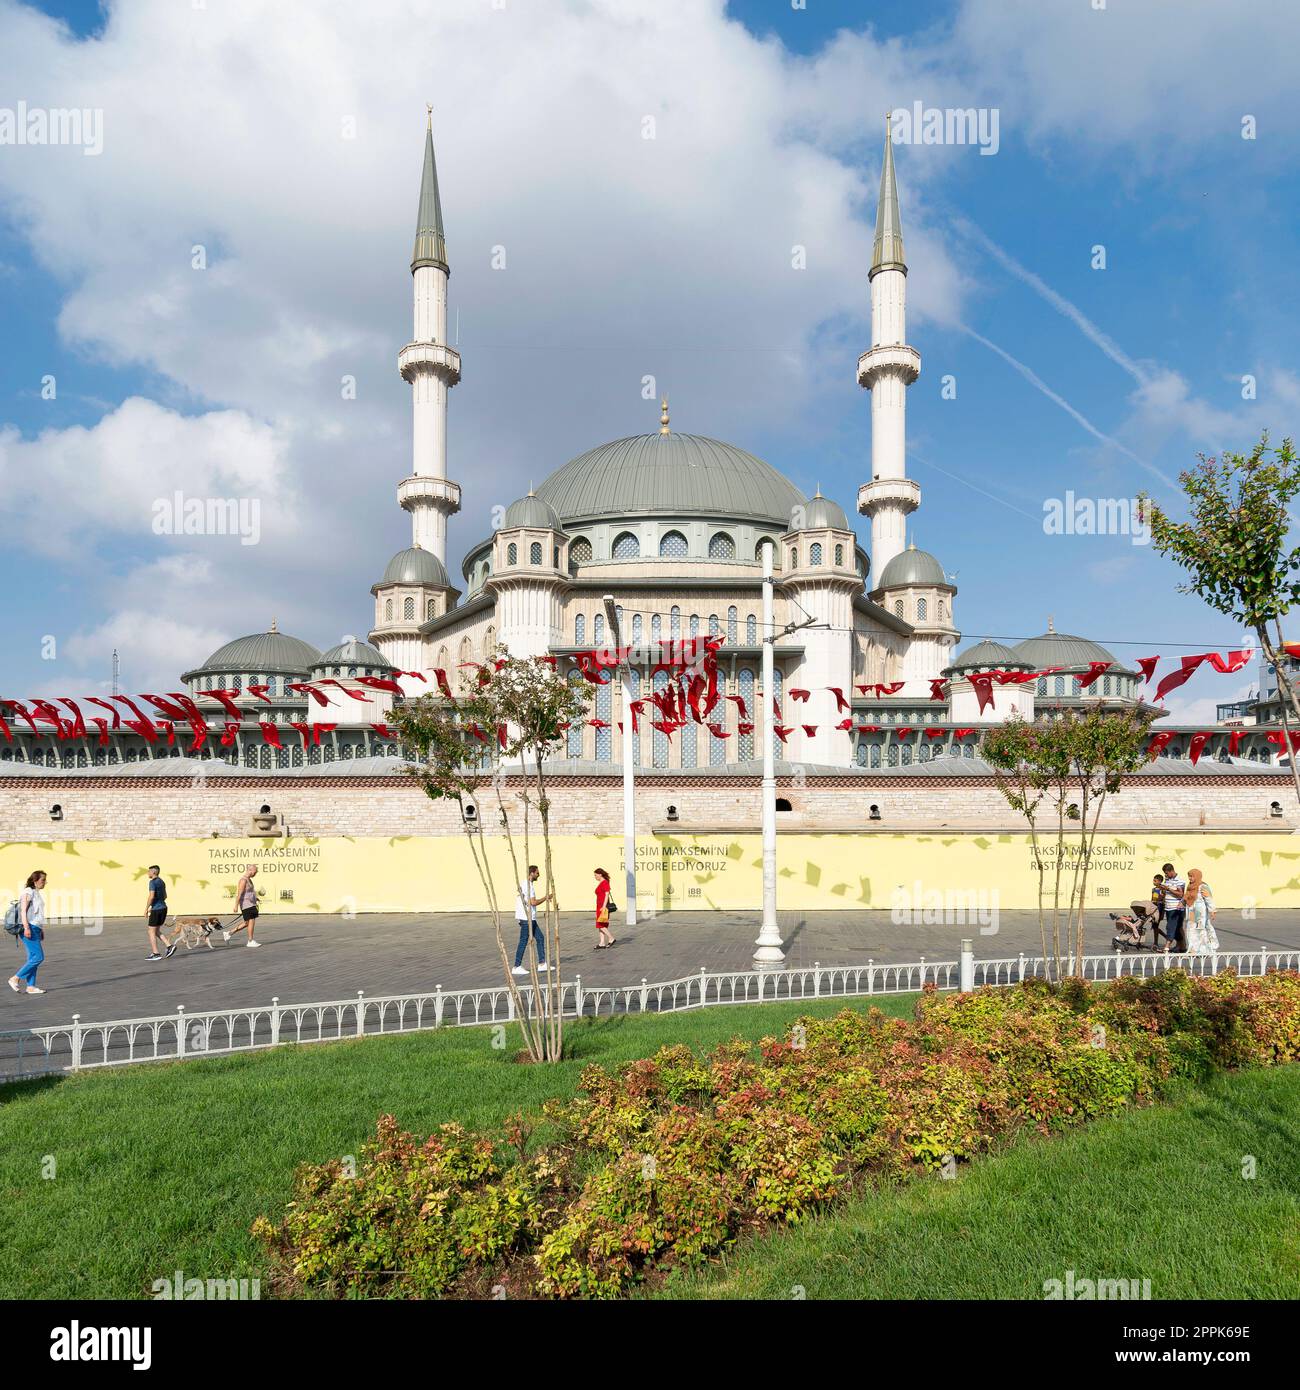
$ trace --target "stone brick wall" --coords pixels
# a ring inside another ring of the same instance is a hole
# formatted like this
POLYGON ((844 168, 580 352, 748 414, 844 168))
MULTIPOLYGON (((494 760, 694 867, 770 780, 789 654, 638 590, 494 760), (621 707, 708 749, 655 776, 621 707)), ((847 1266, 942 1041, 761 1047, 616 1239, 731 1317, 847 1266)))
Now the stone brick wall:
MULTIPOLYGON (((0 840, 31 842, 132 838, 155 839, 245 836, 262 804, 269 805, 293 835, 380 837, 462 833, 456 804, 432 802, 403 778, 251 776, 217 778, 195 787, 188 778, 96 777, 0 778, 0 840), (51 820, 54 803, 62 808, 62 820, 51 820)), ((778 814, 782 834, 828 830, 1023 831, 1023 822, 1011 812, 990 779, 827 777, 797 783, 779 778, 777 795, 791 806, 778 814), (879 808, 880 821, 870 820, 872 806, 879 808)), ((1300 827, 1300 809, 1288 782, 1277 777, 1137 778, 1108 802, 1100 825, 1114 830, 1183 829, 1280 831, 1300 827), (1269 815, 1272 801, 1281 804, 1282 819, 1269 815)), ((683 833, 757 829, 761 823, 758 780, 675 776, 637 779, 637 832, 671 829, 683 833)), ((558 777, 552 781, 552 826, 559 835, 617 831, 622 825, 622 790, 619 776, 558 777)), ((496 818, 495 796, 488 790, 480 808, 489 829, 496 818)), ((506 783, 505 796, 517 808, 517 784, 506 783)))

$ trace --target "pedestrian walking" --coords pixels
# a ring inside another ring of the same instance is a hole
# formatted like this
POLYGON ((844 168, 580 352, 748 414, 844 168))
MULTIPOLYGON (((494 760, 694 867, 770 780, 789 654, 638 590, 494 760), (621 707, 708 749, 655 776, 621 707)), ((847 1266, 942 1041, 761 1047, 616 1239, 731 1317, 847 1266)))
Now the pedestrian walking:
POLYGON ((253 881, 258 871, 257 867, 253 865, 244 868, 236 889, 236 904, 240 912, 242 920, 233 929, 223 931, 223 941, 228 943, 233 935, 246 929, 248 934, 247 947, 256 947, 260 945, 254 938, 255 924, 259 914, 258 903, 259 895, 253 881))
POLYGON ((512 973, 517 976, 524 976, 530 973, 523 963, 531 934, 536 950, 538 972, 545 972, 548 968, 545 957, 545 941, 536 916, 536 909, 551 900, 553 894, 549 893, 539 898, 536 893, 536 887, 540 872, 537 865, 529 865, 525 880, 520 884, 516 905, 516 919, 519 930, 519 939, 512 973))
POLYGON ((1186 921, 1185 930, 1188 954, 1200 956, 1216 955, 1221 948, 1212 922, 1217 912, 1209 885, 1204 882, 1202 871, 1193 868, 1188 875, 1185 897, 1186 921))
POLYGON ((1164 882, 1162 886, 1165 912, 1165 953, 1172 951, 1183 952, 1187 949, 1184 931, 1185 907, 1184 899, 1187 884, 1177 874, 1173 863, 1165 863, 1163 867, 1164 882))
POLYGON ((149 875, 145 914, 150 953, 146 959, 157 962, 165 957, 173 954, 176 948, 174 943, 165 949, 161 937, 161 930, 165 924, 168 913, 166 884, 161 877, 160 866, 155 864, 148 867, 149 875))
POLYGON ((607 871, 599 867, 594 870, 596 907, 596 926, 598 934, 598 944, 596 949, 606 949, 614 944, 616 939, 609 935, 610 912, 612 907, 610 895, 611 891, 610 877, 607 871))
POLYGON ((34 871, 27 879, 19 899, 19 921, 21 932, 18 938, 26 949, 26 961, 17 973, 8 980, 10 988, 17 992, 23 988, 28 995, 42 995, 45 991, 36 985, 37 972, 44 959, 43 942, 45 911, 43 892, 47 879, 45 871, 34 871))

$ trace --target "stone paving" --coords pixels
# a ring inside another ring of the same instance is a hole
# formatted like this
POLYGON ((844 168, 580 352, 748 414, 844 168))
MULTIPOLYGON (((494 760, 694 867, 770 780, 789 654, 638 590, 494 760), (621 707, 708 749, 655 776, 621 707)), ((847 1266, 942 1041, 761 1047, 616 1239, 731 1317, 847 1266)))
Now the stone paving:
MULTIPOLYGON (((148 963, 144 924, 138 919, 110 919, 97 934, 72 925, 50 928, 39 983, 49 992, 34 998, 0 987, 0 1031, 68 1022, 76 1012, 84 1023, 168 1013, 183 1005, 188 1013, 269 1002, 276 995, 283 1004, 423 991, 499 985, 504 981, 487 915, 367 915, 348 920, 332 916, 267 914, 259 922, 260 949, 249 952, 241 943, 179 952, 170 960, 148 963)), ((676 912, 614 929, 618 945, 598 954, 589 914, 563 914, 561 933, 563 977, 580 973, 589 986, 671 980, 700 970, 749 969, 758 927, 757 913, 676 912)), ((996 932, 982 935, 979 925, 899 925, 885 912, 842 911, 779 914, 789 966, 956 959, 960 938, 971 937, 977 959, 1038 953, 1037 917, 1033 911, 1001 911, 996 932)), ((1300 950, 1300 911, 1268 908, 1247 921, 1237 911, 1220 911, 1216 929, 1224 950, 1300 950)), ((1112 934, 1105 912, 1088 913, 1087 948, 1092 953, 1106 952, 1112 934)), ((0 950, 16 969, 24 957, 0 937, 0 950)), ((515 946, 516 928, 507 923, 509 950, 515 946)))

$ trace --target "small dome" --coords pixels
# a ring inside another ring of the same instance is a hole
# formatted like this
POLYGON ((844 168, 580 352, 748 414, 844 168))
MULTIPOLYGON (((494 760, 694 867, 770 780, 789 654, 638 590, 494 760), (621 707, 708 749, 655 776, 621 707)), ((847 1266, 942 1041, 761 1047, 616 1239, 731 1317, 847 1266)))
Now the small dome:
POLYGON ((949 581, 938 559, 930 553, 918 550, 914 546, 903 551, 888 562, 877 581, 877 588, 885 588, 918 585, 937 585, 949 587, 949 581))
POLYGON ((418 546, 414 546, 397 553, 390 561, 379 584, 402 583, 429 584, 444 587, 451 587, 444 565, 433 553, 418 546))
POLYGON ((841 530, 850 530, 849 524, 845 513, 837 503, 824 497, 819 492, 801 507, 797 506, 792 510, 790 530, 831 528, 841 530), (801 527, 796 524, 801 514, 803 519, 801 527))
POLYGON ((1018 657, 1033 668, 1060 667, 1067 671, 1087 668, 1091 662, 1111 662, 1115 671, 1124 669, 1111 653, 1099 645, 1083 638, 1056 632, 1049 627, 1049 631, 1041 636, 1020 642, 1014 649, 1018 657))
POLYGON ((314 668, 338 665, 349 665, 368 666, 374 668, 391 669, 391 665, 374 646, 355 637, 349 636, 341 643, 324 652, 313 665, 314 668))
POLYGON ((1027 667, 1028 663, 1011 648, 992 640, 982 640, 959 654, 947 669, 951 671, 1027 667))
POLYGON ((213 653, 200 667, 183 675, 182 679, 188 681, 192 675, 210 671, 269 673, 306 673, 319 658, 317 649, 298 638, 279 632, 273 621, 271 629, 266 632, 243 636, 226 644, 213 653))
POLYGON ((548 503, 531 491, 528 495, 512 503, 505 512, 502 529, 521 527, 562 530, 558 515, 548 503))

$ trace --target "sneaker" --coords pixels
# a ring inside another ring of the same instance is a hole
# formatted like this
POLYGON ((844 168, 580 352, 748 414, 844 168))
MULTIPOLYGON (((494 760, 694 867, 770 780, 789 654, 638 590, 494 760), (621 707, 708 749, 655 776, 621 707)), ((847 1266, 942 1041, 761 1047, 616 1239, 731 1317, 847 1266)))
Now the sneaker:
POLYGON ((28 986, 25 992, 29 995, 42 995, 46 992, 42 989, 34 986, 28 986))
POLYGON ((16 977, 11 977, 8 982, 10 987, 14 992, 18 992, 22 982, 16 977))
POLYGON ((178 948, 178 943, 171 943, 166 948, 165 957, 169 959, 172 957, 178 948))
POLYGON ((229 943, 231 936, 231 932, 228 930, 223 930, 221 934, 224 943, 229 943))
POLYGON ((538 963, 537 969, 539 973, 546 972, 552 968, 545 962, 543 961, 538 963))
POLYGON ((247 947, 250 948, 260 947, 261 943, 250 939, 246 944, 247 947))
POLYGON ((149 961, 158 961, 164 958, 156 952, 149 955, 145 958, 149 961))
POLYGON ((527 969, 521 965, 513 967, 512 974, 516 976, 526 976, 528 973, 527 969))

